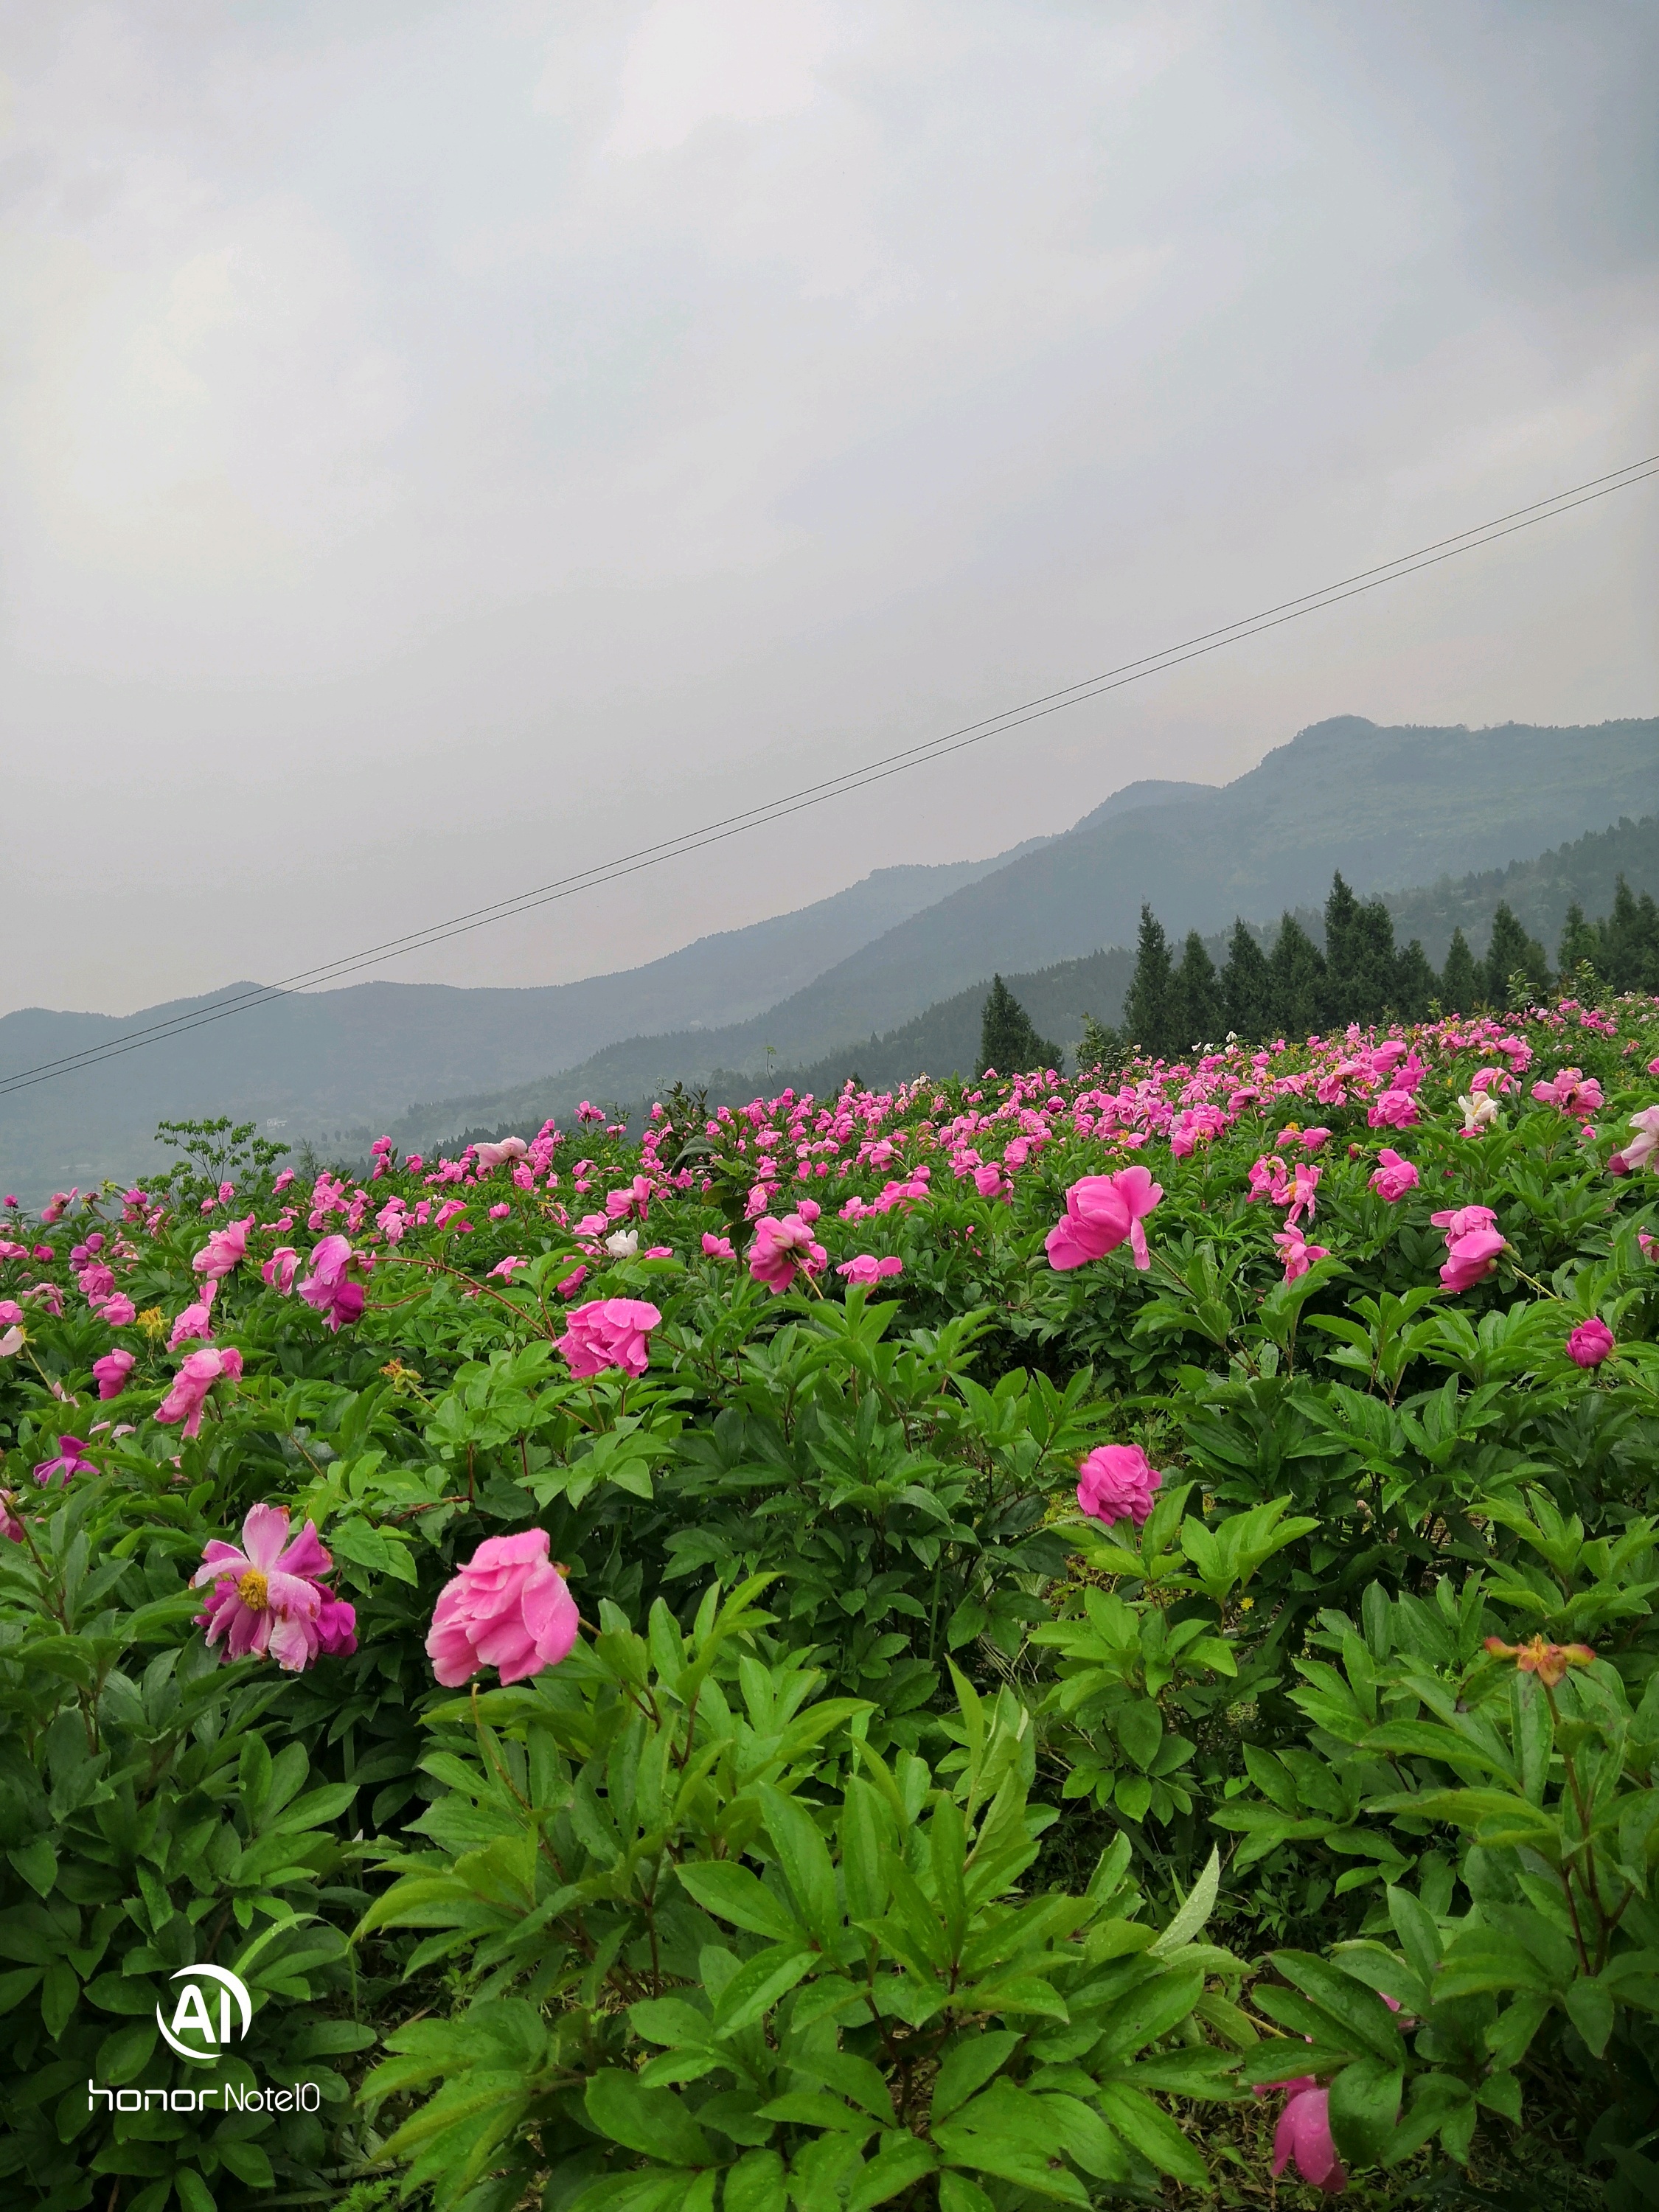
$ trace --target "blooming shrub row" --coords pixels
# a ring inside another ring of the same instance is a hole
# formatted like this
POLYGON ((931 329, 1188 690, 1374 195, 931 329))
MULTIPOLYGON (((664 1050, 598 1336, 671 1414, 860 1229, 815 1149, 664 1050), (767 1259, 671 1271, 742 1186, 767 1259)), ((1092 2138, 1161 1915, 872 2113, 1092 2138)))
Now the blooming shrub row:
POLYGON ((1633 2203, 1654 2175, 1659 1925, 1648 1891, 1659 1844, 1652 1161, 1659 1149, 1659 1005, 1627 1000, 1214 1053, 1065 1083, 1050 1072, 700 1112, 678 1093, 634 1144, 601 1112, 429 1161, 378 1144, 363 1172, 180 1171, 149 1188, 63 1194, 0 1225, 0 1984, 6 2130, 0 2165, 54 2209, 324 2202, 381 2172, 474 2212, 540 2195, 551 2212, 901 2203, 954 2212, 1209 2189, 1210 2151, 1334 2191, 1356 2170, 1504 2160, 1571 2135, 1633 2203), (253 2027, 216 2080, 319 2088, 319 2109, 185 2110, 172 2092, 195 2077, 158 2030, 173 1975, 198 1960, 229 1968, 253 1991, 253 2027))

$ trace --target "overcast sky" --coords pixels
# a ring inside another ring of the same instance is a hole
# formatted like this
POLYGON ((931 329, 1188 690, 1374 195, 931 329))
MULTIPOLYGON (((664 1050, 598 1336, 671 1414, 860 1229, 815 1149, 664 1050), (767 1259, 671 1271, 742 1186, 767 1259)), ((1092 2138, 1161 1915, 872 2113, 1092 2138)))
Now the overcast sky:
MULTIPOLYGON (((760 799, 1385 558, 1658 448, 1652 2, 1165 0, 12 0, 0 6, 0 1001, 123 1011, 242 976, 269 979, 760 799)), ((884 863, 978 855, 1068 823, 1137 775, 1226 779, 1313 720, 1585 721, 1654 711, 1658 487, 1646 487, 912 777, 381 971, 407 981, 544 982, 605 970, 817 897, 884 863)))

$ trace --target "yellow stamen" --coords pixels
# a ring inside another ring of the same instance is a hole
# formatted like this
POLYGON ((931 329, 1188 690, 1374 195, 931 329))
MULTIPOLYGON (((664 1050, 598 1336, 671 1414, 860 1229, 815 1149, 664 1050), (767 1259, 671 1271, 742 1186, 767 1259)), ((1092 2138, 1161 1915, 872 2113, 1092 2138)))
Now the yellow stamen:
POLYGON ((269 1603, 267 1578, 264 1573, 255 1569, 250 1569, 240 1579, 236 1586, 238 1597, 251 1611, 260 1612, 268 1609, 269 1603))

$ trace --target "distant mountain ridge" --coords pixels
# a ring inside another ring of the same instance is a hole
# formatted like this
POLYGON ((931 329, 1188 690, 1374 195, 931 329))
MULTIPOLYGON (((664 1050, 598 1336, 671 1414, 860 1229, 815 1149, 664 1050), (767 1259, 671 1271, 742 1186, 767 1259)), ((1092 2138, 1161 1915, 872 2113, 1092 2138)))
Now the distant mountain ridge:
MULTIPOLYGON (((0 1101, 0 1184, 24 1191, 140 1170, 156 1119, 222 1113, 275 1123, 286 1140, 409 1119, 411 1098, 446 1102, 419 1112, 441 1133, 458 1109, 526 1087, 627 1098, 717 1068, 805 1067, 914 1021, 1000 972, 1024 976, 1132 940, 1139 902, 1148 897, 1180 928, 1224 929, 1236 913, 1262 919, 1322 900, 1335 866, 1364 894, 1495 868, 1616 820, 1659 811, 1659 719, 1623 720, 1592 727, 1391 728, 1348 716, 1311 726, 1224 787, 1144 779, 1117 790, 1067 830, 977 863, 883 871, 801 912, 707 939, 629 973, 528 991, 373 983, 284 1000, 0 1101)), ((58 1058, 208 1000, 117 1019, 28 1010, 0 1018, 0 1073, 58 1058)))

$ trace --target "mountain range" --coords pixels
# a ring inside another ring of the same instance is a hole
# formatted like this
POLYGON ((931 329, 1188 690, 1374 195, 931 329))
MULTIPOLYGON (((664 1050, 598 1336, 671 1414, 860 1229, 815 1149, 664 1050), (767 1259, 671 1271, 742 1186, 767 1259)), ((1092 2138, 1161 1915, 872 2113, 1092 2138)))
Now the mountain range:
MULTIPOLYGON (((994 969, 1030 991, 1037 1028, 1069 1042, 1086 1010, 1110 1020, 1121 1001, 1139 904, 1149 899, 1175 933, 1221 932, 1238 913, 1258 923, 1320 902, 1336 867, 1363 893, 1413 890, 1396 916, 1401 937, 1417 934, 1437 962, 1459 921, 1476 945, 1498 896, 1485 879, 1589 831, 1659 811, 1659 718, 1628 719, 1590 727, 1389 728, 1346 716, 1310 727, 1224 787, 1146 779, 1120 789, 1064 832, 976 862, 885 869, 798 912, 708 938, 623 974, 526 990, 375 982, 288 997, 0 1098, 0 1182, 32 1195, 56 1182, 137 1173, 155 1158, 149 1139, 157 1118, 227 1114, 265 1123, 284 1139, 343 1139, 373 1123, 425 1142, 469 1121, 513 1118, 520 1092, 564 1112, 580 1095, 635 1100, 674 1081, 841 1063, 850 1051, 866 1080, 885 1079, 860 1057, 885 1038, 938 1071, 965 1060, 958 1033, 994 969)), ((0 1018, 0 1079, 180 1016, 204 1014, 247 984, 121 1018, 25 1009, 0 1018)))

